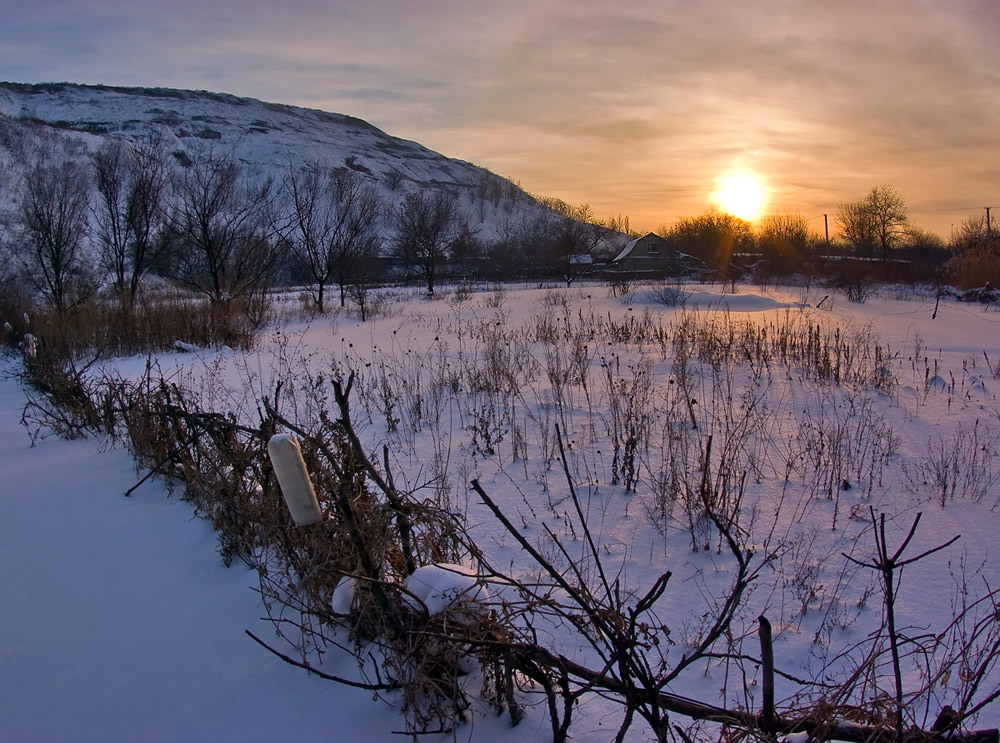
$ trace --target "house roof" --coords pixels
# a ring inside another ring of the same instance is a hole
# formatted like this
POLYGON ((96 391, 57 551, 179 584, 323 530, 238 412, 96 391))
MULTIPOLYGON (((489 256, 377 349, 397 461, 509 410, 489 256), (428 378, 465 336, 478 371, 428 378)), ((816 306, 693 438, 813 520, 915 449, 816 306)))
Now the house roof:
POLYGON ((637 244, 651 237, 655 239, 662 244, 667 242, 660 236, 650 232, 640 237, 634 239, 627 243, 617 256, 613 260, 612 262, 616 262, 626 259, 632 252, 637 244))
POLYGON ((626 258, 632 251, 641 238, 636 238, 627 243, 617 256, 613 260, 613 262, 617 262, 622 260, 626 258))

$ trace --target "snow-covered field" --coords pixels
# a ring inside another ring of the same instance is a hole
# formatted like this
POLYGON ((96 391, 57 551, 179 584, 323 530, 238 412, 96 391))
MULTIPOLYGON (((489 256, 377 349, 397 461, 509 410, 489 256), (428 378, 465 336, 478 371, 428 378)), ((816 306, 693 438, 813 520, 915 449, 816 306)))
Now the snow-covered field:
MULTIPOLYGON (((923 517, 905 556, 913 556, 961 535, 953 545, 903 569, 896 605, 896 625, 910 636, 943 633, 961 602, 971 603, 1000 584, 993 537, 1000 530, 998 432, 1000 428, 1000 313, 945 300, 914 296, 881 296, 857 306, 817 289, 722 292, 719 287, 693 287, 685 308, 664 307, 639 290, 628 304, 607 296, 603 285, 570 288, 495 289, 428 300, 415 294, 395 299, 379 319, 364 324, 343 313, 270 332, 256 352, 206 351, 163 355, 162 373, 200 392, 204 408, 251 414, 256 399, 273 391, 276 380, 356 371, 355 420, 372 452, 388 445, 397 481, 433 496, 467 518, 471 535, 494 562, 517 572, 525 555, 466 488, 474 477, 541 548, 553 551, 545 526, 574 554, 583 553, 553 436, 558 423, 567 442, 568 461, 605 563, 627 589, 641 594, 667 568, 675 574, 656 614, 671 629, 672 660, 689 647, 731 580, 733 565, 710 525, 666 484, 697 480, 707 434, 713 435, 713 478, 728 495, 723 503, 761 569, 733 625, 731 651, 756 656, 756 618, 764 613, 774 626, 777 669, 809 681, 842 668, 832 659, 868 638, 882 623, 882 601, 877 576, 842 556, 870 562, 875 552, 868 507, 886 515, 890 548, 899 544, 919 511, 923 517), (820 380, 810 365, 758 350, 779 335, 809 338, 811 332, 842 344, 820 380), (711 339, 753 338, 705 363, 694 348, 685 366, 676 340, 685 325, 711 339), (614 455, 615 425, 638 425, 637 444, 614 455), (507 392, 482 377, 503 372, 518 388, 507 392), (933 477, 949 472, 952 480, 936 488, 933 477)), ((402 720, 365 692, 334 686, 279 661, 243 635, 246 627, 267 638, 253 571, 220 567, 211 529, 154 481, 123 498, 137 478, 125 453, 96 440, 65 442, 46 437, 33 448, 19 421, 24 398, 13 379, 0 382, 0 577, 5 595, 0 621, 0 732, 9 740, 396 739, 402 720)), ((759 670, 751 661, 719 659, 690 669, 669 690, 707 703, 758 706, 759 670)), ((528 695, 528 718, 514 731, 483 707, 457 733, 458 740, 546 740, 550 732, 537 696, 528 695)), ((593 697, 582 702, 571 732, 574 740, 608 741, 620 723, 615 705, 593 697)), ((954 705, 970 669, 957 667, 912 709, 914 723, 926 726, 944 704, 954 705)), ((907 663, 904 688, 919 689, 945 647, 928 642, 919 663, 907 663)), ((578 638, 553 634, 551 647, 586 661, 578 638)), ((350 676, 353 660, 329 653, 323 670, 350 676)), ((1000 725, 1000 704, 993 703, 974 722, 979 728, 1000 725)), ((141 374, 146 359, 120 359, 112 365, 123 375, 141 374)), ((888 667, 869 695, 891 694, 888 667)), ((796 684, 779 680, 779 703, 799 691, 796 684)), ((303 390, 298 405, 304 424, 312 414, 303 390)), ((645 740, 649 732, 636 723, 629 740, 645 740)))

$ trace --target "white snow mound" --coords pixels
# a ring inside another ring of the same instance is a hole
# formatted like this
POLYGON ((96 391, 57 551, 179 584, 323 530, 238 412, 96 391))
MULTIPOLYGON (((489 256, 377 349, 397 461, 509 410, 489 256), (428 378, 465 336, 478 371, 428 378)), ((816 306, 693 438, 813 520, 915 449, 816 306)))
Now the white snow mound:
POLYGON ((415 598, 422 602, 432 617, 457 602, 486 602, 489 598, 489 593, 486 587, 478 581, 475 570, 459 565, 443 563, 421 567, 405 579, 403 586, 408 593, 405 598, 413 605, 415 598))
POLYGON ((345 577, 339 581, 331 597, 331 608, 334 614, 339 615, 348 615, 352 610, 354 603, 356 592, 356 587, 354 579, 349 577, 345 577))

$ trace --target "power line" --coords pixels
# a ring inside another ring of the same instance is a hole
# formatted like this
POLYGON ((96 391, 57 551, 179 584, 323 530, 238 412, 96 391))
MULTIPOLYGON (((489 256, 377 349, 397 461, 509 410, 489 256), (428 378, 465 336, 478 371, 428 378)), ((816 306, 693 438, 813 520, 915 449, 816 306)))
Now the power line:
POLYGON ((962 212, 977 211, 983 207, 969 206, 967 207, 941 208, 942 209, 907 209, 908 213, 916 214, 937 213, 962 212))

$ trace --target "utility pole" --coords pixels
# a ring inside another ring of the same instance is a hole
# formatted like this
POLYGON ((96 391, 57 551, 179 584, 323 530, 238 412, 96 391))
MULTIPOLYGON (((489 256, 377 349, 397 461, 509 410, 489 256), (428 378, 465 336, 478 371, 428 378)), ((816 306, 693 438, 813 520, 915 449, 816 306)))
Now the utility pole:
POLYGON ((830 255, 830 244, 829 233, 828 218, 828 214, 824 213, 824 219, 825 233, 827 252, 827 259, 830 255))
POLYGON ((986 214, 986 227, 987 237, 991 237, 991 223, 990 216, 991 206, 985 206, 986 214))

